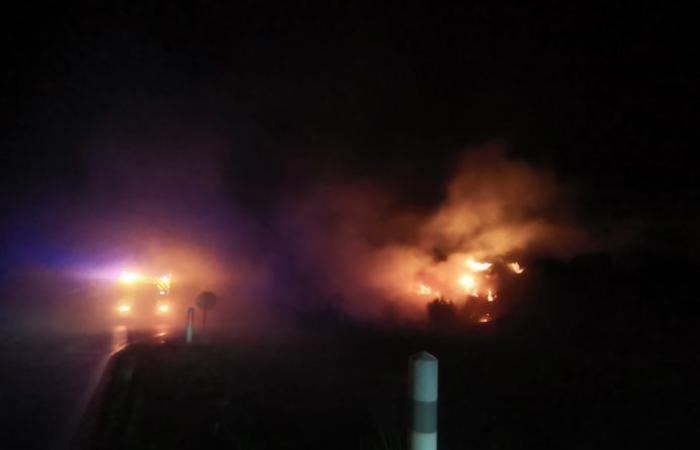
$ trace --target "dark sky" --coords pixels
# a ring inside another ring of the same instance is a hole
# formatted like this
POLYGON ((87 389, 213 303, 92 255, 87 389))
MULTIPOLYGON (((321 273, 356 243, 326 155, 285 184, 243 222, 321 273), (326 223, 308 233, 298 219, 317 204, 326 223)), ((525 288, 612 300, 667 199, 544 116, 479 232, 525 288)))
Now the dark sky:
POLYGON ((109 195, 96 189, 89 173, 105 148, 136 141, 126 160, 157 162, 172 152, 208 152, 195 142, 216 143, 217 160, 225 167, 227 196, 250 214, 264 216, 290 186, 343 177, 378 179, 395 186, 407 203, 429 205, 438 199, 451 166, 466 147, 493 140, 506 142, 513 156, 553 168, 565 181, 580 187, 580 209, 602 227, 630 217, 640 218, 670 240, 690 233, 697 221, 696 166, 690 161, 696 144, 694 104, 697 78, 690 68, 695 54, 689 11, 615 2, 574 6, 562 1, 536 6, 492 6, 487 2, 440 8, 410 1, 382 7, 375 2, 336 2, 321 8, 269 2, 256 6, 246 2, 139 2, 129 3, 55 2, 51 5, 18 3, 7 6, 1 17, 3 69, 0 74, 2 169, 2 204, 6 220, 30 210, 77 203, 85 196, 109 195))

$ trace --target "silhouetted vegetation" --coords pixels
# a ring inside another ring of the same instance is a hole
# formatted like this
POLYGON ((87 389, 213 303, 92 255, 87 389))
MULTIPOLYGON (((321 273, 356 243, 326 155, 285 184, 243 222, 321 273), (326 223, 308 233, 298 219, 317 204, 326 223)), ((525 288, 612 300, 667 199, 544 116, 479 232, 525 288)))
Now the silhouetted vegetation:
POLYGON ((441 298, 437 298, 429 303, 427 307, 428 318, 431 326, 437 329, 445 329, 449 330, 455 328, 459 323, 456 306, 452 301, 441 298))

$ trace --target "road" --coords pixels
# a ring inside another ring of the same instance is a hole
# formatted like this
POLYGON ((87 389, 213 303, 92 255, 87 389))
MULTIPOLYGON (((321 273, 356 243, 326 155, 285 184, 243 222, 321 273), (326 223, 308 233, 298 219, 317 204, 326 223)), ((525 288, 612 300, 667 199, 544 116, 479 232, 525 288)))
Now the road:
POLYGON ((19 336, 15 333, 0 332, 0 447, 10 449, 58 449, 63 448, 78 422, 95 388, 110 357, 125 346, 128 341, 152 339, 163 343, 169 336, 169 328, 161 325, 154 330, 130 332, 123 326, 117 326, 103 333, 68 336, 63 335, 19 336))

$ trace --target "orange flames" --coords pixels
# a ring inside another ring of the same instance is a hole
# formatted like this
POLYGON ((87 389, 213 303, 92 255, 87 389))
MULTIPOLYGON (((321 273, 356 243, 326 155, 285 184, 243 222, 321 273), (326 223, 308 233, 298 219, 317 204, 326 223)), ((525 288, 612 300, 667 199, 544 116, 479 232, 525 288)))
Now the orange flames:
MULTIPOLYGON (((436 298, 441 297, 444 291, 447 297, 456 298, 464 297, 465 294, 471 297, 481 297, 492 303, 498 297, 496 290, 497 275, 494 270, 497 266, 493 262, 477 261, 469 258, 465 264, 467 269, 454 268, 449 258, 446 262, 435 267, 422 270, 421 273, 430 273, 433 282, 420 281, 414 284, 413 292, 419 296, 436 298), (456 273, 452 277, 450 273, 456 273)), ((504 264, 514 273, 522 274, 526 269, 517 262, 512 262, 504 264)))
POLYGON ((465 274, 459 277, 458 282, 466 290, 474 295, 477 295, 476 282, 473 276, 465 274))
POLYGON ((495 295, 492 290, 489 290, 487 295, 487 299, 489 302, 493 302, 495 299, 495 295))
POLYGON ((523 267, 522 268, 518 262, 511 262, 513 263, 509 263, 508 266, 513 272, 517 274, 521 274, 523 273, 525 269, 523 267))
POLYGON ((473 259, 468 259, 466 263, 467 267, 474 272, 482 272, 488 270, 491 266, 492 268, 492 263, 486 262, 480 262, 476 261, 473 259))
POLYGON ((553 173, 530 166, 524 162, 508 158, 503 147, 495 144, 470 151, 455 165, 441 202, 430 209, 404 209, 390 190, 383 190, 380 184, 337 184, 314 191, 309 200, 290 208, 290 222, 286 229, 294 229, 297 236, 311 236, 312 248, 299 244, 301 261, 312 269, 308 273, 322 273, 318 278, 321 292, 343 299, 343 307, 352 314, 365 317, 381 317, 389 310, 424 317, 427 303, 435 299, 442 299, 474 310, 469 319, 476 323, 487 311, 492 322, 510 301, 506 294, 507 280, 522 277, 526 269, 518 259, 522 255, 568 256, 590 244, 587 233, 570 222, 568 211, 568 191, 562 189, 553 173))
POLYGON ((471 257, 462 260, 463 264, 455 264, 455 260, 461 257, 453 255, 445 261, 419 271, 419 276, 432 280, 431 282, 423 280, 414 284, 413 292, 421 297, 440 298, 446 298, 454 301, 461 299, 468 300, 472 298, 483 299, 490 303, 495 302, 498 297, 497 290, 498 272, 502 266, 519 275, 526 269, 517 262, 499 263, 488 261, 481 261, 471 257))

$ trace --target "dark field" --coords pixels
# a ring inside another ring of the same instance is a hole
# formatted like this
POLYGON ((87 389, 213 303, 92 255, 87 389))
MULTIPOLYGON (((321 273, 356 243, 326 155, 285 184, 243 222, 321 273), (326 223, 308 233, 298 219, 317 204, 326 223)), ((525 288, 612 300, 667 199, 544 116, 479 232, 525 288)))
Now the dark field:
POLYGON ((406 447, 408 368, 408 355, 425 348, 440 358, 439 445, 441 449, 596 448, 666 448, 693 433, 693 411, 697 412, 697 398, 689 392, 686 375, 697 366, 689 347, 668 347, 662 342, 633 345, 625 339, 608 340, 605 335, 572 336, 571 331, 532 334, 507 321, 459 334, 418 333, 402 330, 380 331, 350 326, 337 327, 278 340, 241 340, 188 346, 180 340, 161 345, 133 345, 115 359, 113 376, 106 384, 102 402, 94 405, 77 443, 84 448, 107 449, 402 449, 406 447))

